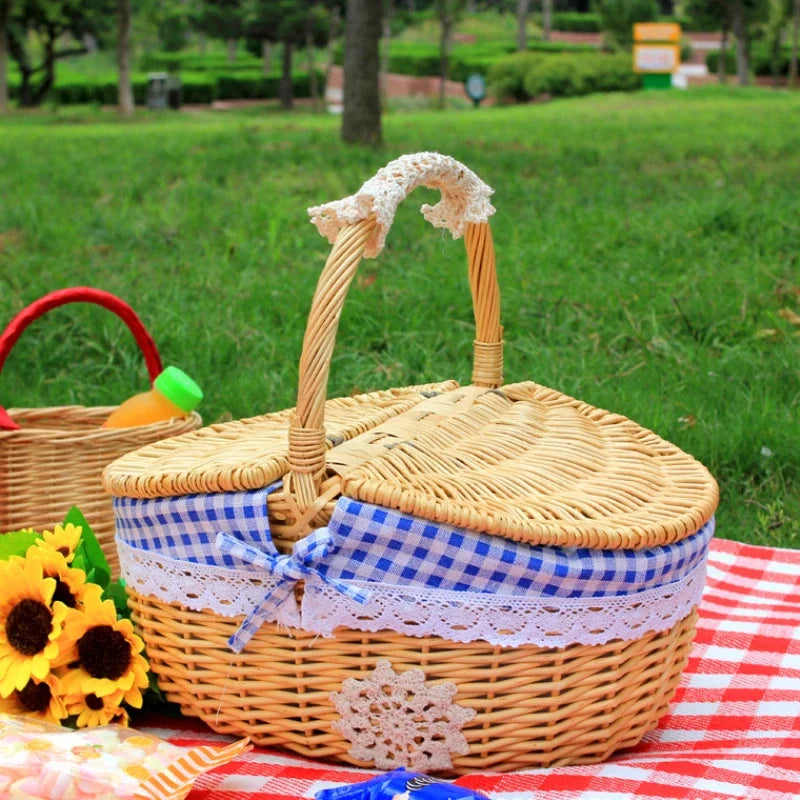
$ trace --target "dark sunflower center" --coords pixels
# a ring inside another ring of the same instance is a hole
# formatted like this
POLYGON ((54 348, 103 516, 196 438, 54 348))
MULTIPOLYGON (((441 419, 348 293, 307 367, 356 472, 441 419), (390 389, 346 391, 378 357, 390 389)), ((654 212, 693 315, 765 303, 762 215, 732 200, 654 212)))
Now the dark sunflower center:
POLYGON ((30 679, 23 689, 17 691, 17 697, 21 704, 27 709, 34 712, 40 712, 45 710, 49 705, 51 698, 51 688, 45 683, 36 683, 30 679))
POLYGON ((58 552, 66 558, 70 555, 71 552, 68 546, 62 546, 57 549, 58 552))
POLYGON ((77 602, 68 585, 56 576, 51 576, 56 580, 56 587, 53 595, 52 602, 60 601, 70 608, 76 608, 77 602))
POLYGON ((31 656, 40 652, 47 644, 52 628, 52 613, 43 602, 26 597, 13 607, 6 618, 5 631, 7 640, 12 647, 20 653, 26 656, 31 656))
POLYGON ((85 702, 88 708, 94 711, 98 711, 103 709, 104 705, 103 700, 97 697, 93 692, 85 696, 85 702))
POLYGON ((131 646, 122 633, 113 629, 110 625, 101 625, 89 628, 77 643, 80 662, 83 668, 94 678, 116 680, 125 673, 131 662, 131 646))

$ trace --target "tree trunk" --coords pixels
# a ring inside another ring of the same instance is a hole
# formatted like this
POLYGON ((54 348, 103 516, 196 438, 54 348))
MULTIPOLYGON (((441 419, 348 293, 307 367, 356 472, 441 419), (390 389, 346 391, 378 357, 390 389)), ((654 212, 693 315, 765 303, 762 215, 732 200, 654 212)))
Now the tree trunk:
POLYGON ((518 51, 525 51, 527 48, 527 19, 529 8, 529 0, 517 0, 517 7, 516 11, 517 21, 517 47, 518 51))
POLYGON ((134 109, 134 100, 131 79, 131 24, 132 20, 131 9, 131 0, 118 0, 118 41, 117 45, 118 67, 118 95, 119 113, 124 116, 132 116, 134 109))
POLYGON ((440 75, 438 105, 440 109, 444 109, 446 104, 446 83, 448 78, 449 68, 449 60, 452 43, 452 37, 454 25, 454 16, 452 6, 453 0, 442 0, 441 4, 440 19, 440 75))
POLYGON ((9 53, 16 62, 21 78, 19 92, 19 105, 23 107, 28 107, 33 106, 31 81, 34 71, 31 67, 25 49, 25 43, 13 35, 11 31, 6 29, 6 42, 9 53))
POLYGON ((282 47, 282 73, 280 82, 279 93, 281 107, 286 110, 291 110, 293 106, 292 68, 293 50, 293 43, 290 41, 284 41, 282 47))
POLYGON ((334 49, 335 51, 334 41, 339 32, 340 14, 338 6, 334 5, 329 14, 329 22, 327 46, 326 83, 331 69, 334 65, 334 49))
POLYGON ((57 35, 55 30, 50 26, 47 31, 47 35, 44 44, 44 59, 42 67, 38 69, 44 72, 44 77, 38 86, 30 88, 29 98, 31 106, 37 106, 41 104, 54 84, 55 76, 55 62, 56 58, 55 47, 57 35))
POLYGON ((9 107, 8 102, 7 66, 8 58, 8 39, 7 35, 8 19, 10 10, 8 0, 0 0, 0 114, 7 112, 9 107))
POLYGON ((393 4, 391 0, 384 0, 382 39, 382 45, 380 61, 380 83, 381 103, 384 108, 387 104, 387 87, 390 64, 391 32, 391 24, 393 4))
POLYGON ((348 0, 346 15, 344 74, 344 105, 342 121, 342 139, 347 142, 377 145, 382 144, 381 109, 379 87, 379 44, 381 32, 382 3, 371 0, 348 0))
POLYGON ((544 40, 549 42, 552 28, 552 22, 553 0, 543 0, 543 20, 542 35, 544 40))
POLYGON ((726 19, 722 26, 719 58, 717 67, 718 81, 722 84, 727 83, 727 49, 729 29, 727 20, 726 19))
POLYGON ((320 103, 319 104, 320 96, 318 78, 315 66, 315 60, 313 36, 310 17, 306 19, 305 38, 305 46, 307 62, 307 69, 309 76, 310 93, 314 109, 319 109, 320 103))
POLYGON ((230 64, 236 61, 237 50, 238 46, 238 39, 232 38, 227 40, 227 59, 230 64))
POLYGON ((748 85, 750 81, 749 42, 744 15, 743 0, 735 0, 732 11, 732 24, 733 32, 736 38, 736 51, 737 73, 739 84, 743 86, 748 85))
POLYGON ((794 0, 793 7, 792 36, 792 46, 789 71, 788 85, 793 88, 798 85, 799 70, 798 65, 800 58, 800 0, 794 0))
POLYGON ((262 68, 263 74, 267 75, 271 72, 272 60, 272 44, 268 39, 263 39, 261 43, 262 63, 262 68))

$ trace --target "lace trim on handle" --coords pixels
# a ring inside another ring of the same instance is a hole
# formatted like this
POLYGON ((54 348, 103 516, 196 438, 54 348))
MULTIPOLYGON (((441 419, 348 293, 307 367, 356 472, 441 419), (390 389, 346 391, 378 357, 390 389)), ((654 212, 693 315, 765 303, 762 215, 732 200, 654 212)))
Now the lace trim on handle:
POLYGON ((429 151, 403 156, 387 164, 373 177, 365 182, 357 193, 346 198, 307 209, 320 233, 334 243, 341 227, 374 216, 379 224, 365 246, 364 257, 373 259, 382 249, 398 205, 408 194, 420 185, 440 190, 442 197, 440 202, 432 206, 425 203, 421 208, 422 214, 435 227, 447 227, 456 239, 464 234, 467 224, 485 222, 496 211, 488 199, 494 191, 473 172, 451 157, 429 151))
MULTIPOLYGON (((388 630, 417 637, 436 636, 456 642, 482 641, 501 646, 535 645, 542 647, 564 647, 572 644, 599 645, 617 639, 628 640, 642 637, 646 632, 667 630, 686 616, 700 601, 705 581, 706 559, 678 581, 629 595, 594 598, 563 598, 498 595, 354 581, 353 586, 368 589, 372 596, 367 606, 347 599, 319 579, 307 580, 300 614, 293 596, 275 610, 275 622, 330 637, 338 627, 374 632, 388 630)), ((247 615, 277 583, 271 575, 254 570, 240 570, 180 561, 128 546, 117 539, 121 569, 128 586, 141 595, 152 596, 164 602, 181 604, 195 611, 209 610, 225 618, 247 615)))

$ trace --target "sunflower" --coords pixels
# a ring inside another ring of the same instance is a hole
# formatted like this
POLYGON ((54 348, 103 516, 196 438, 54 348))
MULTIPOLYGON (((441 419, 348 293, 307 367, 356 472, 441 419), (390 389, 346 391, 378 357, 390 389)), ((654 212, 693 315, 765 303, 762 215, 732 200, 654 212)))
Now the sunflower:
POLYGON ((23 690, 31 679, 44 680, 60 650, 58 641, 63 629, 67 608, 62 602, 53 602, 56 580, 44 577, 42 565, 39 561, 15 557, 0 562, 0 584, 3 588, 0 598, 0 697, 6 698, 15 690, 23 690))
POLYGON ((0 698, 0 713, 18 716, 32 717, 42 721, 57 724, 68 715, 61 695, 62 691, 59 679, 51 672, 41 681, 31 678, 21 690, 14 690, 8 698, 0 698))
POLYGON ((83 607, 86 594, 90 592, 102 593, 102 589, 95 584, 87 583, 86 574, 83 570, 70 567, 65 557, 57 550, 48 548, 32 547, 27 550, 26 559, 41 562, 43 574, 46 578, 52 578, 57 582, 53 595, 52 602, 61 601, 69 608, 83 607))
POLYGON ((124 691, 120 689, 103 696, 99 696, 93 692, 70 694, 65 699, 66 707, 69 714, 77 716, 76 723, 77 727, 92 727, 114 723, 128 725, 128 712, 120 706, 124 698, 124 691))
POLYGON ((66 695, 95 695, 101 699, 121 689, 125 703, 140 709, 142 702, 141 689, 148 686, 147 662, 141 654, 144 648, 144 642, 134 633, 132 623, 126 619, 118 620, 113 600, 103 600, 95 593, 88 593, 85 597, 84 609, 69 609, 64 629, 64 654, 59 660, 60 665, 66 664, 68 669, 63 678, 66 695))
POLYGON ((46 530, 42 532, 42 538, 35 542, 36 546, 46 550, 51 550, 60 553, 68 563, 72 562, 82 534, 82 527, 68 523, 64 526, 56 525, 52 532, 46 530))

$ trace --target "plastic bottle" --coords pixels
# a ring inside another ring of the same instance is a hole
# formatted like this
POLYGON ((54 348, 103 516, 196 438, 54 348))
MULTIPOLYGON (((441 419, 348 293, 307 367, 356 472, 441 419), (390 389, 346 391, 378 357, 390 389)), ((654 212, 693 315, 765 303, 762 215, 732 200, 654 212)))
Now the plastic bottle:
POLYGON ((160 373, 153 383, 153 388, 149 391, 135 395, 124 402, 111 414, 102 427, 107 428, 121 428, 145 425, 178 417, 185 417, 199 404, 203 397, 202 389, 188 375, 176 367, 170 365, 160 373))

